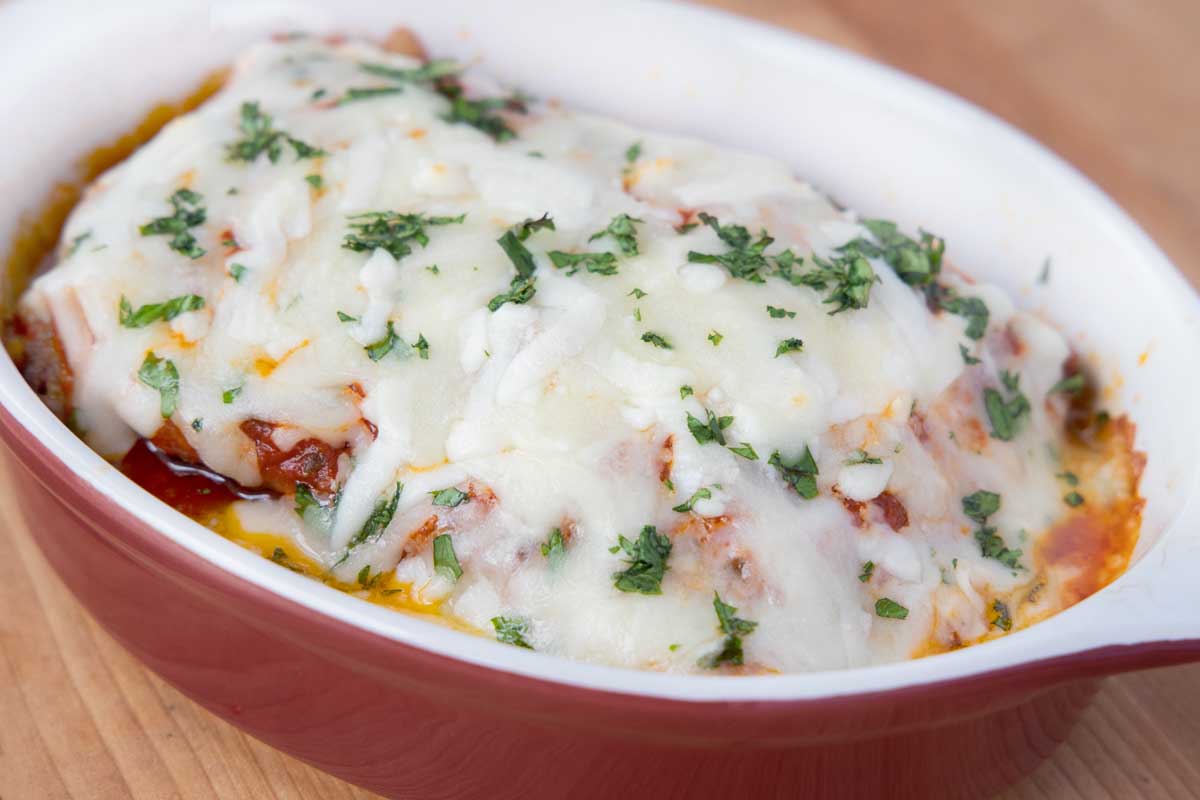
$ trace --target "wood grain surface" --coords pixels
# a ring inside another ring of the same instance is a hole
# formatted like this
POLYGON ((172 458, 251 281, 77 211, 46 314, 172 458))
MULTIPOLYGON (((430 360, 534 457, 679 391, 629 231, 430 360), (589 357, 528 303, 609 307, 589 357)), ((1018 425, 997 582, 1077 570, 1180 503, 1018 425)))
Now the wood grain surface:
MULTIPOLYGON (((1200 51, 1200 2, 1193 0, 1010 0, 1004 3, 957 0, 902 2, 895 0, 707 0, 716 5, 801 31, 897 66, 951 90, 1013 122, 1081 168, 1136 217, 1195 283, 1200 283, 1200 51)), ((192 704, 135 662, 85 614, 49 569, 13 513, 4 467, 0 465, 0 794, 2 800, 69 798, 364 798, 370 795, 310 768, 246 736, 192 704)), ((1118 800, 1200 798, 1200 665, 1127 675, 1110 680, 1065 744, 1031 776, 1001 796, 1007 800, 1118 800)))

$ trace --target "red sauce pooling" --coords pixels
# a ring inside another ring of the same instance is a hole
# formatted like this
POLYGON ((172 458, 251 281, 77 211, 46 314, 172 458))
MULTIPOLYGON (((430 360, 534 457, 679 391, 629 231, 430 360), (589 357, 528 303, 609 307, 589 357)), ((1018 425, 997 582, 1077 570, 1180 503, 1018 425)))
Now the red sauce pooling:
POLYGON ((172 470, 165 460, 152 452, 145 440, 139 439, 121 460, 119 467, 125 475, 159 499, 188 516, 199 517, 217 511, 237 499, 234 493, 225 485, 195 473, 190 474, 172 470))
POLYGON ((317 438, 305 438, 288 450, 281 450, 273 441, 272 435, 278 424, 249 418, 240 424, 240 429, 254 444, 263 485, 282 494, 292 494, 297 483, 304 483, 317 492, 330 495, 336 490, 338 450, 317 438))

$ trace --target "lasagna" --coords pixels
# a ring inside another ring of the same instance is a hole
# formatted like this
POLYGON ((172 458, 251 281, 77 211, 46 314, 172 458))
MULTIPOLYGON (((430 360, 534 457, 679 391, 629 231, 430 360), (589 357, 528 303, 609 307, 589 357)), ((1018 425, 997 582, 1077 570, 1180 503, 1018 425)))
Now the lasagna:
POLYGON ((222 89, 94 182, 68 220, 52 267, 33 279, 9 325, 9 345, 33 388, 90 446, 175 508, 280 565, 359 597, 516 646, 604 664, 686 673, 737 674, 809 671, 875 664, 947 651, 1019 630, 1095 592, 1124 569, 1138 533, 1140 459, 1128 421, 1100 410, 1102 391, 1055 327, 952 265, 941 237, 842 209, 774 160, 629 126, 507 91, 450 61, 428 59, 408 36, 383 45, 298 36, 261 43, 242 54, 222 89))

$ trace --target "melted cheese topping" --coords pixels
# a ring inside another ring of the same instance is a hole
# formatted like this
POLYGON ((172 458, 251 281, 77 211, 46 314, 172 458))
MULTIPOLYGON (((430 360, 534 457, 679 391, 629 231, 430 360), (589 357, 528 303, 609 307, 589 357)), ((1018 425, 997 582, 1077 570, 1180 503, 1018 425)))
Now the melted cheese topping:
MULTIPOLYGON (((429 82, 405 82, 399 92, 338 103, 353 88, 397 86, 362 69, 363 62, 415 70, 420 62, 362 45, 298 40, 257 45, 240 60, 227 88, 98 180, 69 221, 61 263, 34 283, 21 304, 24 319, 51 324, 70 373, 72 418, 93 448, 118 459, 141 437, 247 487, 271 486, 327 457, 333 484, 302 517, 291 494, 236 502, 210 525, 283 564, 396 607, 441 614, 491 636, 501 617, 524 624, 523 641, 539 650, 605 663, 678 671, 706 670, 721 652, 723 669, 794 671, 866 665, 959 646, 1034 620, 1080 598, 1073 570, 1047 536, 1081 514, 1063 501, 1071 489, 1086 497, 1085 512, 1117 508, 1105 569, 1128 554, 1137 530, 1137 466, 1125 436, 1113 447, 1070 445, 1064 433, 1068 395, 1048 392, 1063 378, 1069 346, 1051 326, 1015 308, 1002 291, 944 271, 940 283, 962 298, 979 298, 991 313, 982 340, 967 338, 965 317, 935 310, 880 257, 866 307, 829 314, 828 291, 770 276, 763 283, 738 279, 720 264, 689 261, 689 253, 722 254, 730 249, 698 211, 775 237, 765 253, 828 258, 869 231, 776 162, 549 106, 503 117, 517 135, 504 141, 447 118, 450 101, 429 82), (345 248, 356 214, 381 211, 463 219, 426 227, 407 254, 345 248), (671 544, 659 595, 622 591, 615 576, 630 565, 617 537, 635 542, 646 525, 671 544), (195 258, 139 227, 174 212, 167 199, 181 187, 201 195, 206 220, 187 229, 205 253, 195 258), (534 296, 488 309, 518 274, 498 238, 545 214, 555 223, 523 240, 536 265, 534 296), (1009 396, 1001 372, 1016 374, 1029 405, 1011 442, 996 439, 982 399, 985 388, 1009 396), (248 101, 273 118, 279 158, 229 159, 248 101), (961 499, 983 488, 1003 498, 986 525, 1020 560, 987 557, 961 499), (186 295, 203 297, 203 307, 137 328, 121 325, 121 298, 133 309, 186 295), (164 424, 162 388, 138 376, 149 352, 172 363, 179 377, 175 408, 164 424), (794 463, 808 447, 817 465, 815 498, 803 498, 768 457, 794 463), (613 253, 616 275, 554 268, 549 251, 613 253), (636 254, 602 231, 621 213, 635 219, 636 254), (755 629, 721 629, 714 592, 755 629), (727 447, 688 426, 712 413, 727 447), (433 557, 442 536, 449 537, 461 575, 433 557), (555 528, 563 538, 561 555, 542 554, 555 528), (380 342, 399 336, 379 359, 380 342), (728 654, 735 637, 745 656, 728 654)), ((468 98, 490 87, 468 74, 468 98)))

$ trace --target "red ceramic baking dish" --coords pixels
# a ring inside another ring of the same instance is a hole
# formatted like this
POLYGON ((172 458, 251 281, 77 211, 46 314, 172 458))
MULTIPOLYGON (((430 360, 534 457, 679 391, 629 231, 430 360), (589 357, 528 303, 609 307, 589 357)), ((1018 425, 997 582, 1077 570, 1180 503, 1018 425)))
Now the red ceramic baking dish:
POLYGON ((501 645, 361 602, 261 559, 161 504, 88 449, 41 404, 6 357, 0 364, 0 434, 11 456, 23 515, 49 561, 93 616, 145 663, 201 705, 264 741, 351 782, 394 797, 983 797, 1028 772, 1054 749, 1107 673, 1200 659, 1200 504, 1197 499, 1200 375, 1200 305, 1191 289, 1135 224, 1087 180, 1030 139, 964 102, 910 78, 821 44, 724 15, 678 5, 619 2, 564 8, 552 2, 441 3, 345 1, 336 3, 94 5, 64 15, 38 3, 0 9, 0 105, 7 121, 0 133, 0 250, 17 242, 22 214, 41 207, 78 158, 131 128, 160 100, 183 97, 247 43, 273 32, 298 29, 378 37, 397 24, 414 28, 434 54, 477 60, 509 84, 660 129, 700 136, 781 157, 830 194, 867 212, 933 227, 953 242, 958 260, 1059 322, 1078 348, 1105 365, 1112 406, 1131 415, 1148 460, 1141 488, 1147 502, 1141 539, 1128 572, 1092 597, 1038 625, 980 646, 904 663, 834 672, 731 678, 653 674, 570 662, 501 645), (1050 291, 1031 290, 1047 255, 1058 277, 1050 291))

